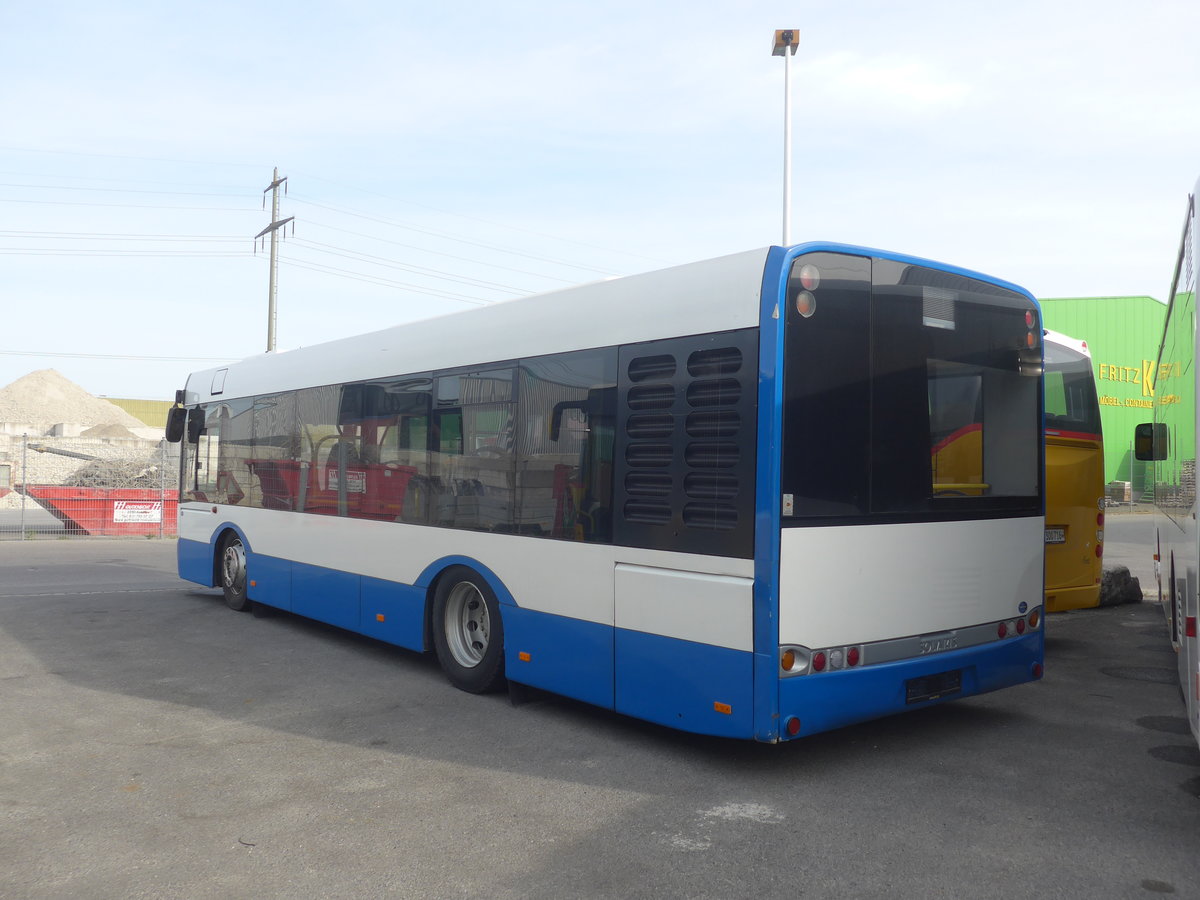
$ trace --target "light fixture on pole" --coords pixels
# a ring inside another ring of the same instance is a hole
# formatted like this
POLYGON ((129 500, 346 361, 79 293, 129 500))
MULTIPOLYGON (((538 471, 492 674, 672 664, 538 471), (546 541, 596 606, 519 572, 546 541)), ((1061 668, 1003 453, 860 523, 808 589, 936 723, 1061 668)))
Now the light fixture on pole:
POLYGON ((791 162, 791 59, 794 55, 798 44, 799 34, 798 29, 775 30, 772 56, 784 56, 785 64, 784 116, 784 172, 783 195, 783 222, 782 243, 785 247, 790 244, 791 162))

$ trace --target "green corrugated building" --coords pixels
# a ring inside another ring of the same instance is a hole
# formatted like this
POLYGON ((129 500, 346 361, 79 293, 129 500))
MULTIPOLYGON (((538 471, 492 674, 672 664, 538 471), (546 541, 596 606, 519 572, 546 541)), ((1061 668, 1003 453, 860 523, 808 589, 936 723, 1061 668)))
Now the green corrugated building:
POLYGON ((1045 327, 1087 342, 1091 354, 1100 404, 1105 446, 1105 481, 1132 481, 1135 494, 1143 490, 1143 465, 1132 460, 1132 443, 1135 424, 1151 420, 1153 413, 1155 361, 1165 319, 1166 305, 1148 296, 1041 299, 1045 327))

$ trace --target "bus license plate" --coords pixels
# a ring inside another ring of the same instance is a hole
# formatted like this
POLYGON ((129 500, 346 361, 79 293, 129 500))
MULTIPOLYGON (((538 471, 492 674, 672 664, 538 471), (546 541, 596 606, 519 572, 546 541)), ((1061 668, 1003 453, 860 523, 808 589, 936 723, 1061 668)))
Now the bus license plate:
POLYGON ((1065 543, 1065 527, 1045 527, 1045 544, 1054 544, 1065 543))
POLYGON ((915 678, 906 681, 906 702, 909 704, 938 699, 961 691, 961 670, 954 670, 915 678))

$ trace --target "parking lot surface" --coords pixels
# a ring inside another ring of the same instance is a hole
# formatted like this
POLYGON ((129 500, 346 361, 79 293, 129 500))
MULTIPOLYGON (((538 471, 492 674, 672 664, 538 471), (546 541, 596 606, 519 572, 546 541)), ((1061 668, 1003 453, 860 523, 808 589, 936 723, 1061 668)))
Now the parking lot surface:
MULTIPOLYGON (((218 593, 177 580, 171 541, 43 541, 0 544, 0 897, 487 897, 491 898, 820 896, 825 897, 1200 897, 1200 753, 1187 730, 1161 613, 1152 602, 1055 615, 1048 622, 1044 681, 776 746, 711 739, 669 731, 566 700, 544 696, 515 708, 504 695, 472 696, 450 688, 432 659, 285 614, 261 618, 228 611, 218 593)), ((1108 525, 1110 561, 1127 556, 1152 597, 1149 519, 1111 517, 1108 525)))

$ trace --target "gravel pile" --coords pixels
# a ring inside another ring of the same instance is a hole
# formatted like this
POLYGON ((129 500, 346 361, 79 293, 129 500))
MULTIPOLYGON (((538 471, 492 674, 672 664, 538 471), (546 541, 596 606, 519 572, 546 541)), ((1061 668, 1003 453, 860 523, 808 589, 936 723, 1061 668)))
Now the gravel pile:
POLYGON ((33 372, 0 389, 0 423, 30 425, 39 436, 46 434, 52 426, 63 423, 91 426, 143 427, 144 423, 114 404, 93 396, 52 368, 33 372))

